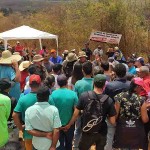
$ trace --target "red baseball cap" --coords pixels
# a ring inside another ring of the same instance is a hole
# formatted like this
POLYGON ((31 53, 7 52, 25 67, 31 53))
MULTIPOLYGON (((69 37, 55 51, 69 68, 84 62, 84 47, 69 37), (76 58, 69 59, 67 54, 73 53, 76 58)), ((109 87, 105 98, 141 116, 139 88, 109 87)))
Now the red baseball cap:
POLYGON ((29 80, 29 84, 32 84, 33 81, 38 83, 39 85, 41 83, 41 79, 39 75, 34 74, 30 76, 29 80))

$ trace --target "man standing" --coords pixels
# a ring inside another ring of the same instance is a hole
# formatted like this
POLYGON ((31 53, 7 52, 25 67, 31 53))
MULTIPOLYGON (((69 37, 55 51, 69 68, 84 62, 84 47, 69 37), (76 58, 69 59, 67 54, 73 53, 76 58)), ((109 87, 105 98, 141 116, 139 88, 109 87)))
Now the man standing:
MULTIPOLYGON (((2 94, 0 94, 0 150, 1 148, 3 149, 5 144, 8 142, 9 137, 8 130, 7 121, 9 117, 11 110, 11 101, 9 97, 2 94)), ((2 86, 2 84, 4 88, 4 83, 4 82, 6 82, 1 80, 0 82, 0 86, 2 86)), ((7 86, 9 86, 8 89, 10 88, 10 85, 7 86)))
POLYGON ((29 80, 29 84, 31 88, 31 92, 29 94, 25 94, 27 95, 21 97, 18 102, 17 105, 14 110, 13 115, 14 122, 19 129, 19 130, 23 131, 23 135, 25 143, 25 146, 26 150, 32 150, 32 136, 25 131, 24 129, 24 125, 21 124, 24 124, 25 120, 25 112, 27 109, 28 108, 33 105, 37 102, 37 99, 36 94, 41 84, 41 79, 39 75, 36 75, 34 74, 30 76, 29 80), (22 115, 21 120, 20 119, 20 114, 22 115))
POLYGON ((81 64, 82 66, 83 63, 88 61, 87 58, 87 56, 85 52, 84 51, 80 51, 78 55, 78 60, 74 63, 74 67, 76 64, 81 64))
POLYGON ((20 86, 20 82, 19 84, 21 76, 18 65, 18 63, 21 59, 21 56, 19 55, 12 55, 10 51, 8 50, 6 50, 2 52, 2 56, 0 60, 0 78, 7 78, 12 82, 12 86, 9 93, 11 97, 12 96, 13 97, 18 101, 19 98, 21 93, 20 86))
MULTIPOLYGON (((82 68, 84 76, 85 77, 80 80, 76 82, 75 87, 75 91, 77 94, 79 99, 80 97, 80 95, 84 92, 93 90, 93 85, 92 70, 92 63, 88 61, 84 63, 83 62, 82 68)), ((79 117, 76 122, 76 127, 74 135, 74 146, 73 144, 74 149, 78 149, 79 142, 81 137, 81 131, 82 133, 81 126, 81 117, 79 117)))
POLYGON ((127 59, 127 64, 129 68, 128 72, 131 74, 136 75, 136 69, 134 65, 135 61, 133 59, 129 59, 128 61, 127 59))
POLYGON ((45 54, 44 57, 43 65, 46 69, 49 75, 51 73, 54 65, 53 62, 49 61, 49 56, 50 58, 49 54, 45 54))
POLYGON ((65 127, 63 128, 67 130, 70 128, 71 124, 72 125, 79 115, 80 110, 83 110, 82 123, 82 136, 79 145, 79 150, 88 150, 95 142, 96 146, 96 150, 104 150, 104 147, 106 143, 106 140, 107 126, 105 122, 105 120, 107 117, 111 124, 115 125, 115 117, 116 113, 115 109, 114 104, 111 98, 110 99, 107 95, 103 95, 103 89, 105 85, 106 80, 106 76, 104 75, 99 74, 94 77, 94 90, 92 91, 82 93, 80 97, 72 118, 68 125, 65 127))
POLYGON ((49 88, 47 87, 41 86, 37 92, 37 102, 32 106, 27 109, 25 113, 25 129, 29 134, 33 135, 32 143, 34 147, 35 150, 55 150, 58 145, 59 133, 59 127, 61 127, 61 122, 59 116, 58 110, 55 106, 51 106, 48 102, 50 93, 49 90, 49 88))
POLYGON ((93 55, 99 54, 98 55, 102 56, 103 54, 103 50, 100 44, 95 50, 94 49, 93 55))
MULTIPOLYGON (((121 64, 117 64, 114 69, 114 71, 117 77, 114 81, 110 82, 106 85, 105 92, 105 94, 109 95, 115 102, 114 97, 114 96, 120 93, 125 90, 128 90, 130 86, 130 82, 126 80, 126 69, 125 65, 121 64)), ((105 148, 105 150, 111 150, 112 148, 113 140, 115 132, 115 126, 114 126, 107 121, 108 130, 107 135, 107 142, 105 148)))
MULTIPOLYGON (((53 92, 52 93, 50 98, 53 102, 54 100, 55 105, 58 109, 62 126, 66 126, 69 122, 73 114, 74 108, 76 106, 78 99, 76 93, 68 89, 67 88, 67 78, 64 74, 57 76, 57 82, 60 87, 60 89, 58 89, 53 92)), ((67 132, 64 132, 62 129, 60 132, 60 138, 59 136, 60 146, 56 149, 59 150, 72 150, 72 142, 74 134, 74 126, 73 124, 67 132)))
POLYGON ((135 61, 135 66, 138 68, 135 70, 139 71, 139 69, 142 65, 143 67, 145 63, 144 64, 144 59, 142 57, 138 57, 135 61))
POLYGON ((83 50, 86 54, 87 58, 87 60, 90 60, 92 55, 92 52, 90 48, 89 47, 89 43, 85 43, 85 48, 82 49, 82 52, 83 50))
POLYGON ((17 40, 15 48, 15 52, 19 52, 22 57, 24 47, 21 45, 20 44, 19 40, 18 42, 17 40))
POLYGON ((141 67, 140 67, 139 71, 139 75, 142 79, 143 78, 144 83, 144 87, 147 93, 149 93, 150 91, 150 74, 148 66, 143 66, 141 67))
POLYGON ((62 57, 58 56, 57 55, 56 51, 57 50, 53 49, 52 48, 51 53, 50 61, 54 63, 54 64, 59 63, 61 64, 63 60, 62 57))

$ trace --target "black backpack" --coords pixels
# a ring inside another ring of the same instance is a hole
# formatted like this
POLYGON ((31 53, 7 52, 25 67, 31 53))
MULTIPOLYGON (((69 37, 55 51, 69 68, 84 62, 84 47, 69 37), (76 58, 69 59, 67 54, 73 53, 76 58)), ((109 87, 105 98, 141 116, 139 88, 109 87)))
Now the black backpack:
POLYGON ((102 129, 103 127, 107 128, 105 121, 105 117, 103 113, 103 103, 110 97, 107 95, 103 95, 102 98, 99 99, 97 95, 94 91, 89 91, 88 93, 87 91, 88 97, 88 101, 89 101, 86 106, 83 113, 82 118, 82 131, 88 133, 101 133, 99 132, 104 129, 102 129))
POLYGON ((70 77, 72 74, 74 64, 76 61, 76 60, 72 62, 67 62, 66 66, 64 68, 64 72, 67 77, 70 77))

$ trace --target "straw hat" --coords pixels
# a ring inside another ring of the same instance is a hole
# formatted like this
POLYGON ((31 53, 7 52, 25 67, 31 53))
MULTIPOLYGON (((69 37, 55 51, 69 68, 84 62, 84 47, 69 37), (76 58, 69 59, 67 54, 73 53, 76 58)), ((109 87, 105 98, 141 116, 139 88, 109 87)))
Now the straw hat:
POLYGON ((22 71, 26 69, 31 65, 29 64, 33 64, 29 61, 23 61, 19 66, 19 70, 22 71))
POLYGON ((78 57, 78 58, 83 57, 87 57, 85 52, 84 51, 80 51, 78 57))
POLYGON ((71 52, 75 53, 76 49, 72 49, 71 52))
POLYGON ((20 55, 20 53, 18 52, 14 52, 13 55, 20 55))
POLYGON ((62 54, 63 58, 65 56, 63 55, 68 55, 69 51, 68 50, 64 50, 62 54))
POLYGON ((71 54, 70 52, 66 58, 67 63, 68 62, 72 62, 76 60, 77 60, 76 54, 71 52, 71 54))
POLYGON ((19 55, 12 55, 12 53, 8 50, 6 50, 2 52, 2 56, 0 60, 0 64, 12 64, 12 60, 20 61, 21 60, 21 56, 19 55))
POLYGON ((45 59, 40 55, 38 54, 33 57, 33 62, 39 62, 45 59))

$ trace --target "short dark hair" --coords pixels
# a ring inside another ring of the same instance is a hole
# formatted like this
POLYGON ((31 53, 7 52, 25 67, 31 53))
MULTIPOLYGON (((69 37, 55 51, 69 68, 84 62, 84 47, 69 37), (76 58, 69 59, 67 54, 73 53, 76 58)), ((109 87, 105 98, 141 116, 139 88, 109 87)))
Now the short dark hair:
POLYGON ((58 64, 54 64, 53 69, 54 72, 57 73, 60 71, 61 71, 62 67, 62 65, 57 63, 58 64))
POLYGON ((124 65, 120 63, 116 65, 114 69, 114 71, 118 77, 122 78, 123 77, 126 75, 126 69, 125 65, 124 65))
POLYGON ((38 89, 37 94, 37 98, 38 102, 47 102, 49 99, 50 92, 48 87, 46 86, 42 86, 38 89))
POLYGON ((83 63, 82 68, 85 74, 88 75, 92 74, 93 67, 91 62, 90 61, 86 61, 88 62, 83 63))
POLYGON ((95 87, 99 88, 103 88, 105 86, 105 82, 101 81, 103 82, 94 82, 95 87))
POLYGON ((43 84, 48 87, 51 88, 53 83, 55 82, 55 77, 52 75, 48 75, 50 76, 46 77, 46 79, 45 79, 43 84))
POLYGON ((67 77, 63 74, 59 75, 57 78, 57 82, 60 87, 66 86, 67 84, 67 77))
POLYGON ((96 66, 96 67, 93 68, 93 72, 94 76, 98 74, 104 74, 104 70, 96 66))
POLYGON ((109 62, 107 61, 102 61, 101 63, 101 67, 102 67, 104 71, 108 71, 109 69, 109 62))
POLYGON ((46 49, 46 46, 42 46, 43 49, 46 49))
POLYGON ((36 74, 36 65, 35 64, 31 64, 28 69, 28 72, 31 74, 36 74))
POLYGON ((38 88, 41 84, 40 84, 35 81, 34 81, 30 84, 28 85, 32 88, 30 89, 34 88, 38 88))

